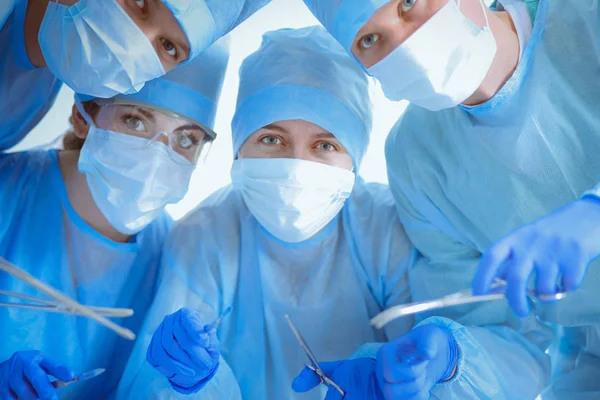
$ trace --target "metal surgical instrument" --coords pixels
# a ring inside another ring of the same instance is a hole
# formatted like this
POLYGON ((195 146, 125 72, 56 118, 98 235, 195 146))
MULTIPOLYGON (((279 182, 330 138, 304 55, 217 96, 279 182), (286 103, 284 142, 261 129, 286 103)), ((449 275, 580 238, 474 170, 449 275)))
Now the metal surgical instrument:
MULTIPOLYGON (((471 289, 461 291, 436 299, 429 301, 398 305, 385 310, 380 313, 371 320, 371 324, 377 328, 380 329, 390 322, 401 317, 437 309, 460 305, 487 301, 500 300, 505 298, 506 281, 497 278, 490 289, 491 293, 484 295, 474 296, 471 289)), ((528 294, 537 299, 544 301, 556 301, 564 299, 567 295, 567 292, 560 291, 554 294, 548 295, 539 294, 533 290, 529 290, 528 294)))
POLYGON ((67 381, 58 380, 51 383, 54 388, 62 388, 71 384, 77 382, 94 378, 104 373, 106 369, 100 368, 99 369, 95 369, 82 374, 74 378, 73 380, 67 381))
POLYGON ((318 375, 322 383, 337 390, 343 398, 345 396, 345 392, 332 380, 327 376, 321 368, 317 360, 304 339, 298 330, 293 323, 289 315, 284 315, 290 327, 301 346, 310 361, 310 365, 307 365, 307 369, 308 368, 318 375))
POLYGON ((105 317, 128 317, 134 314, 132 309, 121 309, 98 307, 91 307, 85 306, 70 298, 59 291, 39 280, 30 274, 0 257, 0 270, 28 284, 55 300, 47 300, 7 291, 0 291, 0 295, 17 298, 33 302, 29 303, 0 302, 0 306, 15 308, 23 308, 39 310, 47 312, 53 312, 71 314, 86 317, 92 319, 111 330, 123 338, 130 340, 134 340, 136 336, 131 330, 124 328, 109 320, 105 317))

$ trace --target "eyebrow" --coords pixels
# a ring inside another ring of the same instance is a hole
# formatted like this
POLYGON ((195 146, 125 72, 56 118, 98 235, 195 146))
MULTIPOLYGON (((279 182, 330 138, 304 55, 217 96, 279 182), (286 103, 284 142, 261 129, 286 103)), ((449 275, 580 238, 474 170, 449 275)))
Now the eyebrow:
POLYGON ((198 130, 202 131, 205 135, 208 135, 206 131, 204 129, 197 125, 193 124, 186 124, 188 125, 184 125, 180 126, 173 131, 173 132, 177 132, 185 130, 198 130))
POLYGON ((150 111, 149 110, 142 107, 134 107, 134 110, 140 113, 150 120, 152 122, 156 122, 156 120, 154 114, 150 111))
POLYGON ((332 134, 328 132, 321 132, 323 133, 319 133, 315 135, 314 136, 314 137, 319 138, 324 138, 333 139, 337 140, 337 138, 332 134))
POLYGON ((288 134, 288 131, 282 127, 278 125, 274 124, 270 124, 261 128, 261 129, 265 129, 277 131, 283 133, 288 134))

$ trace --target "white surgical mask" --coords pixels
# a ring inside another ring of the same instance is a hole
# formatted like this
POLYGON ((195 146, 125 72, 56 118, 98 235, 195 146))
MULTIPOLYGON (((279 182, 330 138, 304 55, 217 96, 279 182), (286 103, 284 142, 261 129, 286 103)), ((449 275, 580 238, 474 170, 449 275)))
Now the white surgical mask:
POLYGON ((354 173, 345 169, 300 159, 247 158, 235 160, 231 173, 233 187, 241 192, 248 209, 263 227, 274 236, 283 241, 293 243, 303 241, 313 236, 325 227, 339 212, 350 195, 355 181, 354 173))
POLYGON ((482 30, 463 15, 455 0, 450 0, 441 9, 403 43, 381 61, 368 69, 368 73, 379 80, 386 97, 396 101, 405 99, 428 110, 435 111, 456 106, 469 98, 482 83, 491 66, 497 51, 496 41, 490 28, 484 4, 480 2, 487 24, 482 30))
POLYGON ((157 54, 150 41, 140 29, 115 0, 82 0, 71 6, 61 5, 52 0, 48 4, 39 32, 38 40, 47 65, 51 72, 77 93, 103 98, 108 98, 120 94, 131 94, 139 91, 147 81, 164 75, 165 71, 157 54))
POLYGON ((146 139, 101 129, 91 126, 81 152, 78 165, 79 171, 85 174, 87 183, 96 205, 111 225, 121 233, 130 235, 137 233, 153 221, 164 209, 167 204, 175 203, 182 199, 187 191, 194 166, 177 154, 171 154, 166 146, 160 142, 151 143, 146 139), (174 161, 178 155, 182 160, 174 161), (149 145, 143 146, 144 142, 149 145))

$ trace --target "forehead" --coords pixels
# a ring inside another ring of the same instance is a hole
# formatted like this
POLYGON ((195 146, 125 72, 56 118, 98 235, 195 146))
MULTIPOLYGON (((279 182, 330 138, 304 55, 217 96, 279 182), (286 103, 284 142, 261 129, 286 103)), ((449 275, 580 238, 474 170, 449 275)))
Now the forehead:
POLYGON ((277 121, 263 127, 258 131, 272 131, 296 138, 303 138, 319 136, 318 137, 335 139, 335 136, 318 125, 314 123, 304 120, 286 120, 282 121, 277 121))

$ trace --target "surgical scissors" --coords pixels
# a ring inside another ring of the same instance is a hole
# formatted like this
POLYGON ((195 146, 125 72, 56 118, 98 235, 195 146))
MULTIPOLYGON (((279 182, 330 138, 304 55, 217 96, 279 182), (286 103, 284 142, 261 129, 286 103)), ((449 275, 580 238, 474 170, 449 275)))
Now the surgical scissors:
POLYGON ((306 366, 320 377, 321 383, 333 388, 341 394, 342 398, 345 396, 345 392, 341 388, 341 387, 328 377, 321 368, 316 358, 308 346, 306 342, 298 330, 293 323, 289 315, 284 315, 290 327, 301 346, 307 356, 309 360, 311 365, 306 366))
POLYGON ((36 278, 30 274, 0 257, 0 270, 28 284, 54 299, 54 301, 50 300, 40 299, 32 296, 6 291, 0 291, 0 295, 29 301, 34 303, 22 303, 0 302, 0 306, 7 307, 33 309, 48 312, 55 312, 87 317, 94 320, 124 338, 130 340, 134 340, 136 336, 131 330, 122 327, 107 319, 106 317, 112 317, 119 318, 133 316, 133 310, 129 309, 115 308, 93 307, 84 306, 36 278))
MULTIPOLYGON (((427 311, 459 305, 488 301, 500 300, 505 298, 504 291, 498 292, 498 290, 502 290, 506 288, 507 282, 501 279, 497 278, 490 288, 491 293, 484 295, 477 296, 473 295, 472 290, 468 289, 447 295, 440 298, 429 301, 398 305, 385 310, 380 313, 371 319, 371 324, 377 328, 380 329, 390 322, 398 318, 427 311)), ((539 294, 533 290, 529 290, 528 294, 533 297, 543 301, 556 301, 564 299, 567 295, 565 291, 560 291, 554 294, 548 295, 539 294)))

